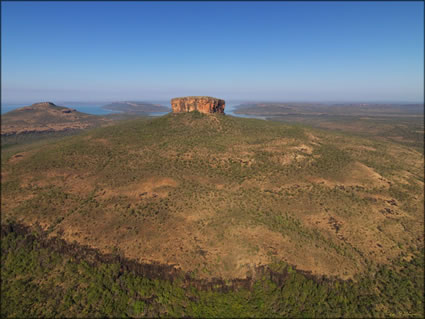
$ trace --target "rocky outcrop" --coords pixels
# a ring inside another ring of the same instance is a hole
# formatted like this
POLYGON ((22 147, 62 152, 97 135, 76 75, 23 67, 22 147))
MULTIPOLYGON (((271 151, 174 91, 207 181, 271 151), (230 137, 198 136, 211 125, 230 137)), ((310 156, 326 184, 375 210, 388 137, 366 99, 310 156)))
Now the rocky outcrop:
POLYGON ((63 113, 64 113, 68 114, 77 111, 75 109, 65 108, 67 109, 63 109, 62 112, 63 113))
POLYGON ((48 107, 57 106, 54 103, 50 102, 40 102, 32 104, 33 107, 37 106, 40 107, 48 107))
POLYGON ((175 113, 198 111, 202 113, 224 113, 225 101, 220 99, 215 98, 206 96, 187 96, 189 97, 173 98, 171 101, 172 111, 175 113))

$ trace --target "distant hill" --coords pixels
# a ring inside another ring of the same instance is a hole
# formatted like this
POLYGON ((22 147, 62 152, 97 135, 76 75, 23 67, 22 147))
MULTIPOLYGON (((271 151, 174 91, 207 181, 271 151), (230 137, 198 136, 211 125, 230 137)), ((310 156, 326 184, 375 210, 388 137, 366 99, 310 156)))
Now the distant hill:
POLYGON ((383 104, 371 103, 373 104, 361 103, 333 104, 307 103, 284 103, 278 102, 274 103, 268 102, 266 103, 247 103, 237 106, 234 113, 239 114, 253 115, 270 116, 293 115, 330 115, 383 116, 381 115, 390 116, 411 115, 424 114, 424 104, 383 104))
POLYGON ((2 115, 1 118, 1 135, 6 136, 29 133, 61 132, 71 130, 80 130, 109 124, 113 120, 110 118, 82 113, 74 109, 62 106, 58 106, 50 102, 42 102, 19 108, 2 115))
POLYGON ((143 102, 125 101, 121 102, 114 102, 101 107, 108 110, 118 111, 126 113, 139 114, 143 114, 159 112, 169 112, 172 110, 165 106, 159 104, 155 104, 143 102))
POLYGON ((287 123, 298 123, 324 129, 377 138, 402 144, 413 147, 424 152, 424 104, 369 104, 365 103, 337 104, 299 103, 277 103, 247 103, 237 106, 234 113, 252 116, 258 116, 265 117, 270 120, 286 122, 287 123))

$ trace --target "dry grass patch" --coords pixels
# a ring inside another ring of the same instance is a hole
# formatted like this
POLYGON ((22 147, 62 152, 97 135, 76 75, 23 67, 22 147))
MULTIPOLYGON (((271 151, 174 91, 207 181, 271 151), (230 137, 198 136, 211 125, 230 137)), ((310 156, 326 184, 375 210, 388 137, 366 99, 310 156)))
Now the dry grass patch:
POLYGON ((18 153, 10 157, 8 161, 10 164, 14 164, 22 160, 28 156, 28 152, 20 152, 22 153, 18 153))
POLYGON ((178 182, 172 178, 156 177, 150 177, 140 182, 134 183, 119 187, 114 188, 110 188, 106 187, 100 192, 100 196, 104 199, 112 198, 118 195, 122 195, 134 200, 139 200, 143 198, 154 197, 164 197, 168 196, 168 191, 164 190, 161 190, 161 188, 166 187, 172 187, 174 188, 178 186, 178 182))

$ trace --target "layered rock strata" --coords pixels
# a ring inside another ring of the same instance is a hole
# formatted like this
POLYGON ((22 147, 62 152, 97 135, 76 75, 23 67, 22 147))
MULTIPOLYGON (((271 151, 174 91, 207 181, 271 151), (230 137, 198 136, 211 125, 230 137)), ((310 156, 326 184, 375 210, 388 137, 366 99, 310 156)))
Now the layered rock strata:
POLYGON ((171 101, 172 111, 175 113, 198 111, 202 113, 224 113, 225 101, 220 99, 215 98, 206 96, 187 96, 189 97, 173 98, 171 101))

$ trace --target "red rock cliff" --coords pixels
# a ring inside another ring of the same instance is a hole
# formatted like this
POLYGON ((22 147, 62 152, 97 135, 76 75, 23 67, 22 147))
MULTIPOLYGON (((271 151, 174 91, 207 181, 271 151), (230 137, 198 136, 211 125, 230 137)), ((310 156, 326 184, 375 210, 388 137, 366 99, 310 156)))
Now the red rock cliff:
POLYGON ((202 113, 224 113, 225 101, 220 99, 204 96, 188 96, 190 97, 174 98, 171 101, 172 109, 174 113, 195 111, 196 110, 202 113))

